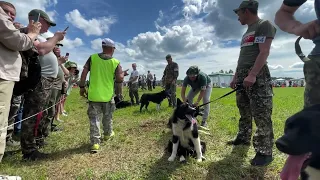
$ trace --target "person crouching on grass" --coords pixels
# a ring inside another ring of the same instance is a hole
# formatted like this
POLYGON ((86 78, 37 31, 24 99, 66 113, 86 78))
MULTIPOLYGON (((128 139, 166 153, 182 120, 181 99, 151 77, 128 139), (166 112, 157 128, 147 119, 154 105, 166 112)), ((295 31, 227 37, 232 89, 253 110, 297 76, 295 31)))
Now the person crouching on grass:
MULTIPOLYGON (((92 54, 88 59, 81 74, 81 78, 79 86, 80 88, 80 95, 88 98, 89 102, 89 106, 87 111, 90 122, 90 130, 91 152, 94 153, 100 150, 100 124, 99 115, 103 114, 102 122, 103 126, 104 134, 104 140, 107 140, 115 135, 112 126, 112 117, 115 110, 114 94, 115 87, 115 83, 119 83, 122 84, 124 79, 124 73, 120 64, 120 61, 114 58, 113 55, 116 48, 114 43, 110 38, 106 38, 102 40, 102 48, 103 52, 101 53, 92 54), (85 87, 85 82, 87 75, 90 70, 90 77, 89 81, 90 85, 87 93, 85 87)), ((115 94, 121 94, 122 85, 117 85, 116 90, 121 92, 116 92, 115 94)))

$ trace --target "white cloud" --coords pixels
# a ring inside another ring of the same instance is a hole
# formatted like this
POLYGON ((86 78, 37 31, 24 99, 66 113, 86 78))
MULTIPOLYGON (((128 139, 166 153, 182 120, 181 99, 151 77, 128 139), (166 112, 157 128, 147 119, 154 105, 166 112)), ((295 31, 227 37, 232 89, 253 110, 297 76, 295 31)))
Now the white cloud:
POLYGON ((45 11, 45 9, 52 6, 54 6, 59 2, 56 0, 29 0, 25 1, 21 0, 12 0, 8 2, 12 3, 15 7, 17 12, 16 21, 26 25, 28 24, 28 13, 33 9, 39 9, 44 10, 49 16, 52 20, 56 20, 55 15, 56 17, 56 12, 54 11, 45 11))
POLYGON ((300 69, 303 68, 304 64, 303 62, 297 62, 288 67, 291 68, 296 68, 300 69))
POLYGON ((81 39, 77 37, 78 38, 76 38, 73 40, 71 40, 67 38, 62 41, 62 42, 64 46, 65 47, 69 49, 75 48, 80 46, 84 45, 83 41, 81 40, 83 39, 81 39))
POLYGON ((91 42, 91 48, 95 50, 101 50, 102 44, 102 39, 100 38, 98 38, 92 41, 91 42))
POLYGON ((283 69, 285 68, 281 65, 268 65, 269 69, 274 70, 278 70, 283 69))
MULTIPOLYGON (((83 41, 81 40, 83 39, 78 38, 78 37, 73 40, 70 39, 66 37, 65 36, 64 40, 61 41, 61 42, 64 46, 62 47, 69 49, 71 49, 84 45, 83 41)), ((55 34, 50 31, 47 32, 42 35, 47 38, 49 37, 53 37, 54 35, 55 34)))
POLYGON ((77 9, 74 9, 74 10, 70 12, 65 15, 66 20, 74 26, 84 31, 87 36, 94 35, 99 36, 103 36, 101 35, 109 33, 110 29, 110 26, 116 22, 115 18, 111 17, 105 17, 93 18, 89 20, 85 19, 77 9))

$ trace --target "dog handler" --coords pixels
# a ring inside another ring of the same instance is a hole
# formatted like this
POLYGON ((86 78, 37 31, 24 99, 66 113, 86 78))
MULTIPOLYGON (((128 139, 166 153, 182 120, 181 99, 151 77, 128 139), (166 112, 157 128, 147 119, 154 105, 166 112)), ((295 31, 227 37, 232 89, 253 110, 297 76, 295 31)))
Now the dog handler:
MULTIPOLYGON (((319 23, 320 17, 320 2, 317 0, 314 1, 314 7, 317 14, 317 19, 310 22, 304 24, 300 22, 295 19, 294 14, 300 6, 308 0, 284 0, 280 8, 277 12, 275 17, 275 21, 276 25, 278 25, 280 29, 288 33, 303 37, 303 38, 312 40, 315 45, 314 49, 311 52, 308 56, 309 61, 304 61, 304 74, 306 83, 304 95, 304 108, 309 107, 316 104, 320 104, 320 52, 320 27, 319 23)), ((302 156, 289 156, 286 163, 284 168, 281 174, 281 179, 298 179, 302 165, 308 155, 304 155, 302 156)))
POLYGON ((257 129, 253 138, 253 143, 256 153, 255 157, 251 161, 251 165, 258 166, 265 166, 272 162, 272 152, 274 136, 272 122, 271 118, 273 105, 272 99, 273 95, 270 73, 266 62, 268 57, 272 41, 276 33, 276 28, 267 20, 263 20, 258 17, 258 2, 254 0, 248 0, 242 2, 238 8, 233 11, 238 15, 238 19, 242 25, 248 25, 248 29, 243 35, 241 43, 241 48, 235 75, 230 85, 233 89, 237 83, 243 83, 244 89, 236 92, 236 100, 239 111, 241 117, 239 121, 239 131, 235 140, 227 142, 230 145, 249 145, 251 140, 252 130, 252 118, 254 118, 257 129))
MULTIPOLYGON (((186 73, 187 75, 184 79, 181 91, 181 97, 184 103, 187 101, 188 100, 189 103, 193 103, 193 100, 196 95, 200 92, 196 102, 195 101, 194 106, 198 106, 201 100, 203 99, 203 103, 206 103, 210 101, 211 94, 212 90, 212 82, 209 76, 203 72, 202 73, 198 67, 199 66, 190 66, 186 73), (187 100, 186 99, 185 95, 186 89, 189 84, 191 86, 191 90, 189 92, 187 96, 187 100)), ((210 107, 210 103, 204 106, 204 113, 202 117, 203 118, 201 124, 201 126, 206 127, 207 125, 207 120, 209 115, 210 107)))
MULTIPOLYGON (((102 40, 102 48, 103 52, 91 55, 87 61, 85 65, 81 76, 80 87, 80 95, 85 97, 86 93, 88 95, 89 105, 87 113, 90 121, 90 130, 91 152, 96 152, 100 150, 100 122, 99 117, 101 113, 103 115, 102 120, 103 127, 104 133, 104 140, 108 140, 110 137, 114 136, 114 132, 112 128, 112 119, 113 113, 115 109, 114 96, 114 89, 115 84, 114 82, 123 84, 124 73, 120 64, 120 61, 112 57, 114 53, 115 47, 114 41, 108 38, 102 40), (85 82, 87 75, 90 70, 90 76, 89 81, 90 85, 87 93, 85 87, 85 82)), ((121 90, 122 85, 115 89, 121 90)), ((116 94, 120 94, 117 91, 116 94)))

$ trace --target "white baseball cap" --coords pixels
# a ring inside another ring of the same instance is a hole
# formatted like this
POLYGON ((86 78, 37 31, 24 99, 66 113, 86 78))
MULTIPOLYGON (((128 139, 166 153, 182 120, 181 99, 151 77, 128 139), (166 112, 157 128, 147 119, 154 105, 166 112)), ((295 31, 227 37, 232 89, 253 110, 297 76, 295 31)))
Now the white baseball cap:
POLYGON ((106 46, 115 48, 115 44, 114 41, 108 38, 104 38, 103 40, 102 38, 102 46, 106 46))

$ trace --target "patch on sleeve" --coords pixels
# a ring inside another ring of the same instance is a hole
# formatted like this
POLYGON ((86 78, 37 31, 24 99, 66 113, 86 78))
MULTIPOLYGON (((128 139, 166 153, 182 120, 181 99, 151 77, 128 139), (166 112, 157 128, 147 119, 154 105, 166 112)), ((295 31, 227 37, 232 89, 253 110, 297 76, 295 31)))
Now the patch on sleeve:
POLYGON ((255 37, 254 43, 265 43, 266 37, 267 36, 259 36, 255 37))

